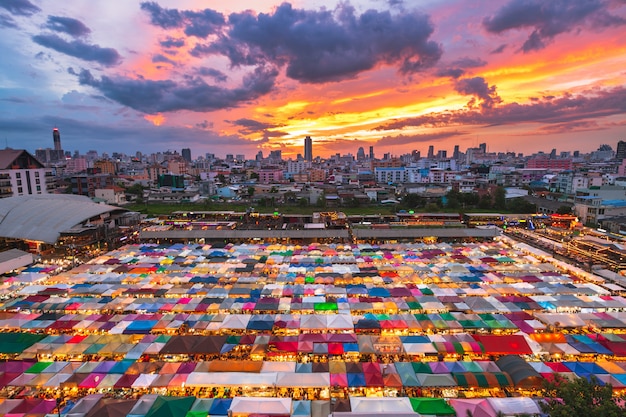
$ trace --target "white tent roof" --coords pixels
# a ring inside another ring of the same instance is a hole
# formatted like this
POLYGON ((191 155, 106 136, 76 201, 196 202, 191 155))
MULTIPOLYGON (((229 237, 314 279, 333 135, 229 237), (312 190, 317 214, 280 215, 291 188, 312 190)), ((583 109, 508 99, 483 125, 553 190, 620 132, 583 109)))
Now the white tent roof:
POLYGON ((501 411, 506 416, 510 416, 522 414, 530 414, 528 415, 540 414, 541 412, 538 406, 531 398, 525 397, 508 397, 506 398, 489 398, 487 399, 495 411, 501 411))
POLYGON ((326 387, 330 386, 330 373, 306 373, 284 372, 278 372, 276 379, 276 387, 299 387, 301 388, 326 387))
POLYGON ((353 413, 365 413, 374 415, 389 414, 395 415, 405 413, 415 414, 408 397, 388 397, 384 398, 368 397, 350 397, 351 409, 353 413))
POLYGON ((231 403, 230 410, 233 414, 242 413, 250 413, 271 415, 274 414, 281 414, 283 415, 291 413, 291 398, 269 398, 247 397, 235 397, 231 403))
POLYGON ((186 381, 186 386, 215 387, 233 386, 242 387, 271 387, 276 383, 277 373, 258 373, 236 372, 191 372, 186 381))

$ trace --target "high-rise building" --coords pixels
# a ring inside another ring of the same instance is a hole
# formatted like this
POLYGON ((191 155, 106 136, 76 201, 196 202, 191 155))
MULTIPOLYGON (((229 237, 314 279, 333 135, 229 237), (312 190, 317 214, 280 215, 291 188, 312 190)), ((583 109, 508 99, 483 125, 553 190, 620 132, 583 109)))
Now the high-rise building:
POLYGON ((454 159, 459 159, 460 155, 459 145, 455 145, 454 147, 453 156, 454 159))
POLYGON ((357 160, 360 161, 364 160, 365 158, 365 154, 364 149, 363 147, 359 147, 357 153, 357 160))
POLYGON ((57 151, 62 151, 61 142, 59 129, 55 127, 53 130, 53 134, 54 150, 57 151))
POLYGON ((434 156, 434 146, 432 145, 430 145, 428 149, 428 154, 427 158, 432 159, 434 156))
POLYGON ((185 161, 190 162, 192 161, 190 148, 183 148, 181 151, 181 153, 182 157, 185 161))
POLYGON ((313 160, 312 145, 312 139, 310 136, 306 136, 304 140, 304 157, 305 161, 311 162, 313 160))
POLYGON ((626 159, 626 141, 620 141, 617 143, 616 158, 616 159, 621 160, 622 160, 626 159))
POLYGON ((478 147, 483 154, 487 153, 487 144, 485 143, 480 143, 478 147))
POLYGON ((60 161, 65 159, 65 154, 62 148, 61 143, 60 133, 59 129, 55 127, 53 130, 53 137, 54 149, 50 151, 50 158, 46 162, 51 162, 60 161))
POLYGON ((371 146, 369 148, 369 159, 371 160, 375 159, 374 152, 374 148, 375 147, 371 146))

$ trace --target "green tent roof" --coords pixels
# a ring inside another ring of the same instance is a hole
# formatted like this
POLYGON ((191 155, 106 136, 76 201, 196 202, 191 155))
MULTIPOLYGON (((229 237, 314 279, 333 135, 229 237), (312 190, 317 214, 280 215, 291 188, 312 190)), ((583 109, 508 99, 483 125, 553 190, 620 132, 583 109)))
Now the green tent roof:
POLYGON ((21 353, 29 347, 45 338, 46 335, 23 333, 0 333, 0 353, 10 354, 21 353))
POLYGON ((449 416, 455 416, 456 414, 455 410, 442 398, 416 398, 413 397, 409 398, 414 411, 417 413, 424 415, 449 416))

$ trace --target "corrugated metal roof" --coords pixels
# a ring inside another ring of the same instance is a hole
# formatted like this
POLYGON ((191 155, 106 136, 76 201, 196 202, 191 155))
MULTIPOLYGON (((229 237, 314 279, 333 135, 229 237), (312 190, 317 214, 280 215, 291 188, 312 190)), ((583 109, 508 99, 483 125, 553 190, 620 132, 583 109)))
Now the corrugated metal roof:
POLYGON ((54 244, 58 239, 61 232, 69 229, 95 216, 121 209, 118 207, 94 203, 88 197, 75 195, 42 194, 38 195, 20 196, 0 199, 0 236, 19 239, 25 239, 54 244))

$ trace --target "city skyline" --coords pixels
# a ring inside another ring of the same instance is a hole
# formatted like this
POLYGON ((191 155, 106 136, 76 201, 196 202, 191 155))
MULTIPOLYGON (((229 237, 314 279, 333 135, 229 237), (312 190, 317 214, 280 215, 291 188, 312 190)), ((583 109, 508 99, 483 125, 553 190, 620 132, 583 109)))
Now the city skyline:
POLYGON ((345 3, 324 0, 264 3, 251 12, 249 2, 233 1, 226 6, 196 1, 127 2, 122 5, 103 2, 50 4, 33 0, 11 0, 0 3, 0 44, 11 59, 1 63, 0 132, 7 146, 32 150, 52 147, 51 128, 60 128, 65 150, 135 153, 190 148, 197 154, 253 154, 281 149, 284 158, 296 158, 306 136, 312 136, 314 157, 375 147, 377 154, 403 154, 415 149, 426 155, 429 146, 451 153, 455 144, 464 149, 488 143, 490 151, 548 152, 552 149, 592 151, 605 142, 613 146, 624 138, 626 95, 624 84, 626 4, 609 0, 464 2, 356 1, 345 3))

